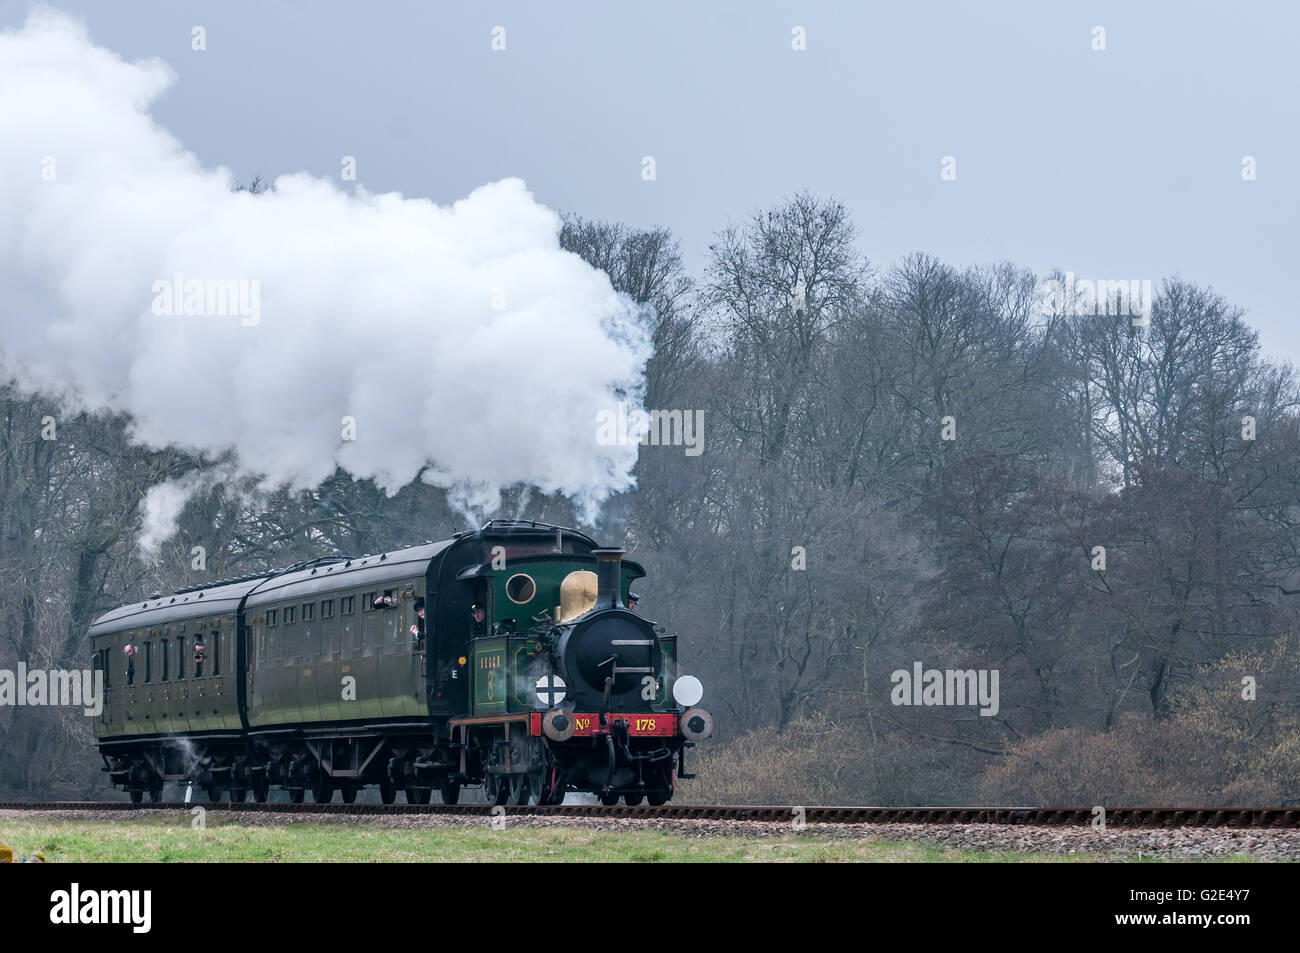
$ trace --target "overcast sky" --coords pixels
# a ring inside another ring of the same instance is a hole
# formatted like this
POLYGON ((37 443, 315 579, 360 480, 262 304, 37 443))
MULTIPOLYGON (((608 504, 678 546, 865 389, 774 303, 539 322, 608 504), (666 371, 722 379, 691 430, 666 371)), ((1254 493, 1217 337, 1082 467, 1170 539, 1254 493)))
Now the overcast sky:
MULTIPOLYGON (((1300 363, 1294 288, 1300 172, 1296 96, 1300 81, 1300 5, 1288 3, 679 3, 220 2, 66 0, 50 5, 86 18, 93 39, 129 58, 162 57, 179 75, 154 115, 207 165, 227 165, 243 180, 301 170, 337 177, 343 156, 356 157, 358 181, 369 189, 452 202, 484 182, 519 175, 546 205, 590 217, 672 228, 697 273, 716 229, 804 188, 845 202, 860 229, 862 250, 879 269, 918 249, 958 264, 1005 259, 1044 272, 1054 266, 1093 279, 1184 277, 1212 286, 1247 311, 1270 354, 1300 363), (1256 157, 1257 180, 1242 181, 1242 157, 1256 157), (940 179, 943 157, 956 158, 956 182, 940 179), (205 27, 207 51, 191 50, 193 27, 205 27), (642 180, 642 157, 654 156, 657 179, 642 180), (793 28, 805 29, 806 51, 792 50, 793 28), (496 26, 505 27, 505 51, 491 49, 496 26), (1096 26, 1105 28, 1105 52, 1093 50, 1096 26)), ((31 5, 23 0, 0 0, 0 28, 19 25, 31 5)))

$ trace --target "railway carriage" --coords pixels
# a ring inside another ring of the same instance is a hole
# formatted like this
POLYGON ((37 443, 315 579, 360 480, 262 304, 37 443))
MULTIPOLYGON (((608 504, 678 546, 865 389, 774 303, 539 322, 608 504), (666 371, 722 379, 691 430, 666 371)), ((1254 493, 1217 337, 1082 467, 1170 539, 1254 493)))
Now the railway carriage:
POLYGON ((209 799, 265 800, 273 788, 284 788, 292 800, 354 800, 361 789, 373 785, 387 804, 403 793, 407 801, 456 803, 464 786, 482 786, 493 803, 557 803, 568 790, 594 792, 605 803, 664 803, 687 772, 686 750, 712 733, 712 718, 699 706, 699 682, 677 672, 676 639, 625 606, 629 585, 644 574, 640 566, 574 530, 531 522, 498 520, 449 540, 361 558, 321 558, 276 572, 176 592, 113 609, 91 625, 96 667, 105 671, 105 705, 94 730, 111 781, 135 800, 160 800, 166 781, 197 785, 209 799))

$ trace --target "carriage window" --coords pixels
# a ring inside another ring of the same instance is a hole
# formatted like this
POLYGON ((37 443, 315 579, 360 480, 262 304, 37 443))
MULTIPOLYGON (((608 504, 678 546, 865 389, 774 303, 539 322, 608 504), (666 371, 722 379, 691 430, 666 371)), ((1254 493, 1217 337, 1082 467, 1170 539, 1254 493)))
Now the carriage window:
POLYGON ((321 601, 321 619, 327 619, 332 618, 334 614, 334 600, 332 599, 321 601))
POLYGON ((362 599, 362 613, 371 611, 374 608, 373 605, 376 593, 374 592, 368 592, 363 594, 362 599))
POLYGON ((162 668, 161 681, 169 681, 170 646, 169 640, 163 639, 161 643, 162 668))
POLYGON ((185 644, 186 640, 182 637, 176 639, 177 656, 176 675, 177 680, 184 679, 185 651, 185 644))
POLYGON ((278 611, 274 609, 269 609, 266 614, 266 627, 271 628, 277 626, 277 619, 278 611))
POLYGON ((384 651, 388 653, 396 653, 400 650, 399 641, 398 616, 394 613, 385 613, 382 618, 383 624, 384 651))
MULTIPOLYGON (((372 614, 368 614, 363 617, 361 628, 362 643, 361 648, 362 657, 370 657, 377 654, 381 637, 380 625, 377 617, 372 614)), ((366 603, 363 599, 363 613, 366 603)))
POLYGON ((355 596, 346 596, 340 598, 340 614, 345 615, 353 614, 354 610, 355 596))
POLYGON ((221 672, 221 653, 222 645, 221 632, 214 628, 210 638, 210 647, 209 656, 211 660, 212 668, 212 676, 218 676, 221 672))
POLYGON ((145 677, 144 681, 148 684, 151 680, 151 670, 152 648, 152 643, 146 642, 143 646, 144 651, 145 671, 145 677))
POLYGON ((283 620, 285 625, 293 624, 295 621, 295 607, 291 606, 286 606, 283 610, 283 620))
POLYGON ((334 620, 325 624, 322 636, 322 659, 335 660, 340 659, 340 624, 334 620))
POLYGON ((307 622, 313 620, 314 607, 314 603, 306 603, 302 605, 302 613, 301 618, 303 622, 307 622))

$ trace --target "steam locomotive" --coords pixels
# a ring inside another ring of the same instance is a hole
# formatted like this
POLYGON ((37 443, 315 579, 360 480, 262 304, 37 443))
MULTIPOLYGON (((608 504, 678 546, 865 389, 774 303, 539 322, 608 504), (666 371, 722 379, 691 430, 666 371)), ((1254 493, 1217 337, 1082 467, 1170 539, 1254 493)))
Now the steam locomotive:
POLYGON ((287 790, 290 800, 353 801, 364 787, 377 786, 381 801, 428 804, 436 790, 445 804, 456 804, 464 786, 482 786, 490 803, 554 804, 568 791, 593 792, 606 804, 666 803, 687 771, 686 750, 712 734, 713 718, 698 704, 703 690, 696 678, 677 674, 677 640, 627 606, 629 586, 644 575, 642 567, 570 528, 513 520, 496 520, 448 540, 366 557, 316 559, 278 571, 183 590, 118 607, 95 620, 90 629, 96 669, 104 671, 105 703, 94 729, 105 772, 135 802, 161 800, 166 782, 193 785, 210 800, 266 800, 274 787, 287 790))

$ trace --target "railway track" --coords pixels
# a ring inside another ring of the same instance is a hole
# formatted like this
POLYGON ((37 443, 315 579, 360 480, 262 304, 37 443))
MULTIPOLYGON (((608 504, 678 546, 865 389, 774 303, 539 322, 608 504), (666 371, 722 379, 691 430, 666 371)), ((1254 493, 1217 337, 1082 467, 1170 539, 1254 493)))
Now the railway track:
MULTIPOLYGON (((1094 824, 1096 816, 1091 808, 920 808, 668 805, 657 807, 608 807, 596 805, 505 806, 506 816, 539 816, 619 819, 710 820, 852 824, 923 824, 946 825, 983 824, 1035 826, 1085 826, 1094 824)), ((490 816, 496 808, 487 804, 447 805, 304 803, 159 802, 135 805, 125 802, 0 802, 0 811, 100 811, 189 810, 197 806, 223 813, 335 814, 340 815, 435 815, 490 816)), ((1149 829, 1194 827, 1213 828, 1300 829, 1300 808, 1114 808, 1105 810, 1105 828, 1149 829)))

